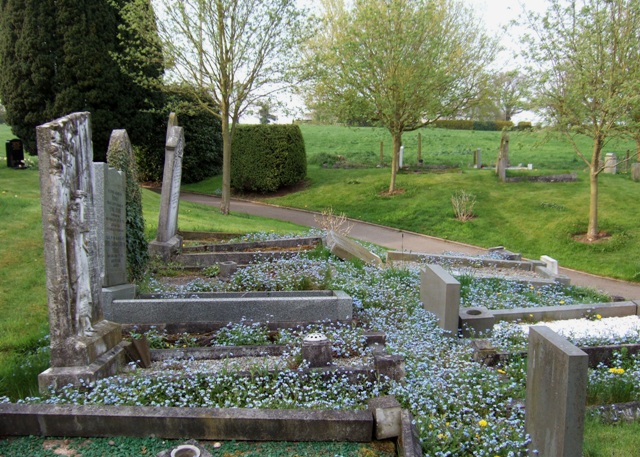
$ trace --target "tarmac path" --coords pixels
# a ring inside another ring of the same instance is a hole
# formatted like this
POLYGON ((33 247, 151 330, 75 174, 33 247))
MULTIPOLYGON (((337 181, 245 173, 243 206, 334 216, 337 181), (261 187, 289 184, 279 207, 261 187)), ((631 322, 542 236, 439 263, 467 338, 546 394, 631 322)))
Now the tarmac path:
MULTIPOLYGON (((446 252, 456 252, 472 255, 486 253, 486 249, 466 244, 374 224, 353 219, 349 219, 349 223, 354 224, 349 235, 360 240, 376 244, 394 250, 438 254, 446 252)), ((236 212, 271 218, 311 227, 319 227, 314 218, 319 214, 309 211, 282 207, 269 204, 237 199, 231 199, 231 212, 236 212)), ((593 288, 603 291, 611 296, 622 297, 627 300, 640 300, 640 284, 618 280, 560 267, 559 272, 571 278, 571 284, 593 288)), ((183 200, 218 207, 220 206, 220 197, 186 192, 181 192, 180 197, 183 200)))

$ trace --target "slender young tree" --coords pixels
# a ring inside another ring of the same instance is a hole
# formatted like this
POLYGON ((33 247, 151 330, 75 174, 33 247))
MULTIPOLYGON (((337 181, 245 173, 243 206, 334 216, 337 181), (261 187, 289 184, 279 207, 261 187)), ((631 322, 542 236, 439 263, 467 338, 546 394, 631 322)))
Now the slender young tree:
POLYGON ((640 3, 636 0, 551 0, 548 10, 542 15, 529 15, 534 34, 526 39, 527 55, 535 65, 531 70, 536 82, 535 104, 540 114, 546 117, 548 123, 565 134, 577 155, 589 168, 590 198, 587 237, 591 242, 600 236, 598 221, 598 176, 605 169, 601 154, 604 146, 613 138, 632 135, 638 132, 640 125, 634 115, 640 105, 640 62, 637 55, 640 44, 640 3), (578 134, 587 135, 593 140, 590 151, 581 149, 575 139, 578 134))
POLYGON ((422 127, 440 118, 454 115, 477 100, 485 85, 487 76, 485 70, 495 57, 496 43, 486 35, 473 13, 458 0, 355 0, 350 6, 341 0, 325 0, 322 33, 318 33, 309 44, 307 65, 312 79, 311 90, 311 104, 313 108, 335 113, 342 122, 366 118, 387 128, 393 139, 393 155, 389 193, 395 192, 402 133, 422 127))
MULTIPOLYGON (((230 202, 230 184, 231 144, 235 127, 243 113, 262 98, 282 89, 286 84, 288 70, 295 61, 298 38, 301 32, 308 30, 301 23, 303 16, 297 8, 295 0, 182 0, 178 1, 158 0, 155 4, 158 17, 158 29, 163 45, 168 67, 167 77, 175 82, 188 84, 193 88, 192 95, 197 99, 201 99, 202 106, 221 118, 223 145, 223 175, 221 213, 228 214, 230 202), (211 97, 215 103, 215 109, 209 104, 211 97)), ((137 27, 134 21, 130 26, 137 27)))

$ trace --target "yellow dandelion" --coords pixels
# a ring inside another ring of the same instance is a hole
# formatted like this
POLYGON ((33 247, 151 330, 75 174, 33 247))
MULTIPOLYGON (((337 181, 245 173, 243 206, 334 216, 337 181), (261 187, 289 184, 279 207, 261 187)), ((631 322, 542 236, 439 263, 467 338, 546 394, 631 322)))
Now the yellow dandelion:
POLYGON ((444 438, 444 434, 441 433, 440 432, 437 436, 438 439, 442 439, 444 438))
POLYGON ((564 300, 560 300, 559 303, 559 304, 564 305, 565 303, 565 301, 564 300))
POLYGON ((600 314, 596 314, 596 319, 602 319, 602 316, 600 314))
POLYGON ((610 368, 609 371, 610 373, 617 374, 622 374, 626 371, 622 368, 610 368))
POLYGON ((488 423, 486 420, 482 419, 478 422, 478 425, 481 427, 485 427, 489 424, 488 423))
POLYGON ((497 372, 501 374, 506 374, 506 371, 501 369, 498 369, 497 372))

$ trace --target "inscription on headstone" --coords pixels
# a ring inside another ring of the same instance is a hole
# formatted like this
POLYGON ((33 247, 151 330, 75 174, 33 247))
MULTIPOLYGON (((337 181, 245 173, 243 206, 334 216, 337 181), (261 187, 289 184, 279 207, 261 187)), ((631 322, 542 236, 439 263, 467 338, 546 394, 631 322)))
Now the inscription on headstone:
POLYGON ((125 178, 123 173, 103 163, 94 163, 94 171, 95 177, 94 188, 96 200, 98 239, 104 241, 99 248, 103 262, 103 287, 109 287, 126 283, 127 279, 126 252, 126 233, 125 178))

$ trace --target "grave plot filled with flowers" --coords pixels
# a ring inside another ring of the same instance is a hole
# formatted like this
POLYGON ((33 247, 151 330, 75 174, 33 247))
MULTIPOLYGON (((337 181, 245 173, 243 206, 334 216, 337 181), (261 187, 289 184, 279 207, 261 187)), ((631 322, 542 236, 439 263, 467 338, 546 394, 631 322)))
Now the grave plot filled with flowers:
MULTIPOLYGON (((364 407, 368 398, 392 393, 413 414, 426 454, 433 456, 525 456, 528 439, 524 430, 523 392, 525 378, 522 374, 526 363, 493 368, 473 362, 469 341, 445 333, 438 327, 435 317, 424 310, 419 298, 420 266, 380 269, 357 262, 345 262, 331 256, 323 249, 268 262, 255 263, 239 270, 229 279, 201 278, 167 290, 159 279, 151 280, 148 286, 158 293, 196 293, 200 291, 256 291, 322 289, 342 290, 353 297, 355 325, 333 326, 334 357, 367 357, 362 344, 362 332, 367 329, 386 333, 386 351, 404 356, 406 376, 402 381, 364 378, 355 381, 339 371, 331 377, 310 374, 300 375, 300 368, 289 364, 274 369, 264 361, 243 369, 250 373, 239 380, 230 364, 214 372, 198 367, 172 371, 169 367, 157 376, 142 376, 135 372, 103 380, 82 389, 67 389, 44 398, 28 398, 24 402, 122 404, 194 407, 202 406, 266 408, 291 408, 356 409, 364 407)), ((257 325, 232 324, 210 339, 209 344, 264 344, 275 340, 257 325)), ((506 285, 492 296, 491 287, 475 285, 470 279, 464 302, 471 304, 500 294, 503 307, 510 307, 514 299, 520 308, 526 300, 511 298, 528 291, 506 285)), ((639 378, 637 358, 615 367, 604 368, 592 376, 595 381, 619 380, 623 376, 639 378)), ((575 302, 575 296, 557 289, 535 293, 535 306, 557 305, 560 301, 575 302)), ((287 357, 296 357, 302 332, 279 333, 274 339, 291 347, 287 357)), ((497 337, 522 343, 521 333, 506 328, 497 332, 497 337)), ((190 335, 184 335, 187 345, 190 335)))

